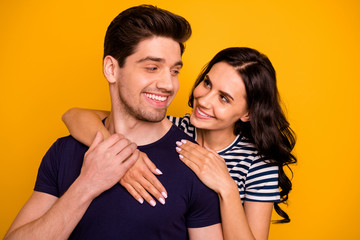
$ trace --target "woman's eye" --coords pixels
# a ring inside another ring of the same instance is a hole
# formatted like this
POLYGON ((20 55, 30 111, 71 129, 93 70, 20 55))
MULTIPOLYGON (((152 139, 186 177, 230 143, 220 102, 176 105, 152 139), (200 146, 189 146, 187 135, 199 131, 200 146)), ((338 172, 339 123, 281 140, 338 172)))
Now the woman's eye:
POLYGON ((229 103, 229 99, 225 96, 220 96, 221 100, 222 101, 226 103, 229 103))
POLYGON ((205 87, 211 87, 211 83, 208 79, 204 79, 203 83, 205 87))

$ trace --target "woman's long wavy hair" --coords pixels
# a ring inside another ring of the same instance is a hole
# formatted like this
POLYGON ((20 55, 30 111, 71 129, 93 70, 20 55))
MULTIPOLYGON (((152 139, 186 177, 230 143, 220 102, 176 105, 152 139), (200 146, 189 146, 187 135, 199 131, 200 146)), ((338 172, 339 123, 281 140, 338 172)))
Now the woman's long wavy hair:
MULTIPOLYGON (((228 48, 221 51, 207 64, 199 75, 193 87, 188 104, 192 108, 194 98, 193 93, 194 89, 202 82, 214 64, 221 62, 225 62, 234 67, 240 75, 245 85, 247 97, 247 103, 250 117, 250 121, 244 123, 240 120, 235 123, 234 133, 236 135, 240 134, 253 141, 259 152, 263 156, 271 162, 279 167, 279 176, 280 198, 281 203, 287 204, 288 195, 292 188, 292 182, 286 174, 283 169, 288 168, 292 174, 289 164, 296 163, 298 159, 291 153, 296 141, 294 132, 292 131, 280 105, 280 99, 276 83, 276 73, 269 59, 263 54, 254 49, 241 47, 228 48)), ((278 203, 274 203, 275 212, 283 218, 274 222, 278 223, 284 223, 291 222, 288 214, 279 207, 278 203)))

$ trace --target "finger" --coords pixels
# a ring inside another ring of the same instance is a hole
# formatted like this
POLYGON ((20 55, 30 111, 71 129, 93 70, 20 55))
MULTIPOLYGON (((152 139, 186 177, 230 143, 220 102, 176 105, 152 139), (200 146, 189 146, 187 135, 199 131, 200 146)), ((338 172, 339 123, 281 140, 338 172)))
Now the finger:
POLYGON ((99 130, 96 134, 96 135, 88 150, 90 152, 99 144, 103 141, 103 136, 99 130))
POLYGON ((104 149, 108 149, 112 147, 113 145, 117 143, 123 139, 127 139, 125 138, 120 134, 114 133, 116 134, 113 134, 102 142, 101 145, 102 148, 104 149))
POLYGON ((184 162, 184 164, 185 164, 198 176, 200 172, 200 169, 198 165, 193 161, 192 161, 188 158, 180 154, 179 156, 180 160, 184 162))
MULTIPOLYGON (((137 145, 134 143, 130 143, 130 144, 123 148, 116 154, 116 158, 121 161, 126 161, 130 156, 134 158, 132 155, 135 151, 137 149, 137 145)), ((134 159, 136 160, 138 158, 134 159)))
POLYGON ((133 166, 136 162, 139 157, 140 153, 141 152, 137 149, 134 150, 134 151, 123 163, 126 167, 129 166, 129 168, 133 166))
MULTIPOLYGON (((154 195, 158 200, 161 196, 157 193, 160 192, 162 196, 166 199, 168 195, 167 196, 167 192, 165 188, 157 178, 153 175, 149 173, 147 175, 146 173, 146 178, 157 190, 157 192, 149 192, 153 195, 154 195)), ((155 163, 154 165, 150 159, 149 159, 145 153, 141 153, 141 154, 143 158, 142 158, 152 173, 159 175, 163 174, 162 173, 159 169, 156 168, 155 163), (151 169, 156 169, 154 170, 151 169)), ((162 201, 160 200, 159 200, 160 202, 162 201)))
POLYGON ((120 183, 130 194, 132 196, 141 204, 143 204, 144 201, 142 197, 138 193, 130 184, 126 183, 125 183, 121 180, 120 179, 120 183))
MULTIPOLYGON (((120 138, 111 146, 109 146, 107 150, 110 155, 112 156, 117 155, 127 147, 131 144, 133 143, 131 141, 126 138, 120 138)), ((134 142, 133 144, 135 144, 134 142)))
POLYGON ((181 157, 185 157, 190 161, 198 165, 200 165, 203 161, 206 156, 202 153, 197 150, 190 147, 183 148, 184 144, 180 142, 176 142, 177 145, 176 150, 181 156, 181 157))
POLYGON ((155 175, 153 175, 150 171, 147 173, 144 172, 144 175, 143 175, 146 181, 142 182, 141 184, 146 190, 148 192, 157 199, 160 203, 165 204, 165 200, 167 197, 167 193, 165 189, 158 179, 157 179, 155 175))
POLYGON ((179 142, 179 146, 180 148, 192 153, 200 155, 203 155, 207 153, 208 151, 199 145, 187 140, 184 139, 179 142))
POLYGON ((141 184, 137 182, 133 182, 132 185, 132 186, 143 199, 152 206, 156 206, 156 203, 149 193, 143 188, 142 184, 144 184, 143 180, 141 184))
POLYGON ((150 170, 152 172, 157 175, 161 175, 162 173, 156 166, 147 156, 145 153, 143 153, 141 154, 145 163, 150 170))
POLYGON ((206 146, 204 146, 205 149, 210 152, 216 156, 221 158, 221 156, 215 151, 206 146))

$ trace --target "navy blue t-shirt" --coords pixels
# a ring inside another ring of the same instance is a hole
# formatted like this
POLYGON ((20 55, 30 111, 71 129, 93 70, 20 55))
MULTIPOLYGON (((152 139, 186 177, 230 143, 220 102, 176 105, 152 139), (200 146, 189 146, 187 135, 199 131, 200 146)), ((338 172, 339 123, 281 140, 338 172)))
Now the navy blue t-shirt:
MULTIPOLYGON (((140 151, 144 152, 164 174, 157 177, 167 190, 168 194, 165 205, 158 203, 154 208, 146 203, 140 204, 119 184, 106 191, 93 200, 83 217, 71 235, 70 239, 167 239, 175 240, 180 239, 188 239, 187 228, 195 228, 209 226, 220 222, 219 200, 216 193, 206 187, 188 167, 179 160, 175 142, 184 139, 193 140, 173 125, 166 135, 159 140, 151 144, 138 147, 140 151)), ((34 190, 50 194, 60 198, 80 174, 84 155, 88 148, 70 136, 57 140, 46 153, 40 166, 34 190)))

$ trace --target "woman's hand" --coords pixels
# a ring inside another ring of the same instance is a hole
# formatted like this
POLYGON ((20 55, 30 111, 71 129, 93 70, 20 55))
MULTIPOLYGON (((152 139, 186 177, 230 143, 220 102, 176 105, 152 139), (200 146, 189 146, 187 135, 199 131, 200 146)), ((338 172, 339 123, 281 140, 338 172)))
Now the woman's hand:
POLYGON ((127 189, 128 192, 138 201, 142 204, 144 200, 148 202, 151 206, 155 206, 157 204, 151 196, 151 195, 155 197, 160 203, 165 204, 165 199, 167 198, 167 194, 166 190, 154 174, 158 175, 162 174, 160 170, 156 168, 156 167, 147 156, 145 153, 140 152, 140 156, 136 162, 125 174, 120 181, 120 184, 127 189))
POLYGON ((214 151, 208 148, 204 148, 198 145, 186 140, 181 140, 181 142, 177 142, 176 150, 179 154, 179 158, 191 169, 192 169, 202 182, 210 188, 219 194, 226 189, 234 189, 234 181, 229 174, 228 169, 225 162, 223 158, 214 151))

